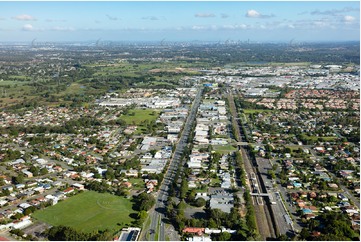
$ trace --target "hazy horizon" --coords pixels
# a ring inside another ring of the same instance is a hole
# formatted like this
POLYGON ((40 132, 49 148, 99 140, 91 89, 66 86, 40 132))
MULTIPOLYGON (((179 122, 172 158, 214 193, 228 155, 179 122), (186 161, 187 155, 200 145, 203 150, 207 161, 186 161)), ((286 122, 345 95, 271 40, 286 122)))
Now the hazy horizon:
POLYGON ((249 41, 266 43, 277 42, 329 42, 360 41, 360 10, 358 1, 348 1, 298 2, 292 1, 274 2, 270 1, 264 2, 157 2, 147 2, 0 2, 0 30, 1 42, 28 42, 35 39, 39 42, 82 42, 98 40, 117 42, 142 42, 163 41, 178 42, 205 41, 214 42, 231 40, 237 42, 244 42, 249 41))

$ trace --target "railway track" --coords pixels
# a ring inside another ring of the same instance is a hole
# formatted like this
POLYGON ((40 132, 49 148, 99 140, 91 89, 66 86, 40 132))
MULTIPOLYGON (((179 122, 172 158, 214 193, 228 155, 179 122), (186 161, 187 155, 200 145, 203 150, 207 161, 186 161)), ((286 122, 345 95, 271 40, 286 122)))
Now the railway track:
MULTIPOLYGON (((253 202, 255 210, 256 219, 258 231, 260 235, 262 240, 266 240, 268 238, 276 238, 274 229, 275 227, 272 223, 271 215, 265 203, 264 198, 258 197, 257 198, 253 197, 253 202)), ((258 184, 260 179, 257 175, 257 173, 249 158, 245 149, 239 144, 239 151, 242 157, 244 166, 243 168, 246 172, 248 177, 247 181, 250 191, 254 191, 256 189, 261 189, 258 184)), ((242 134, 240 129, 240 125, 233 97, 229 90, 229 94, 227 96, 230 108, 230 111, 233 118, 232 119, 233 127, 235 127, 235 132, 236 132, 235 136, 238 142, 242 142, 242 134)))

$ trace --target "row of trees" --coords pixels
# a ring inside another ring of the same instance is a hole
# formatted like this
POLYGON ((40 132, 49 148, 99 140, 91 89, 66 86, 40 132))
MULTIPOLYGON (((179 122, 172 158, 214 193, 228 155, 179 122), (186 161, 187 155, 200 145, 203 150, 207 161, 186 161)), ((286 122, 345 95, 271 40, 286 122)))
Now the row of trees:
MULTIPOLYGON (((0 127, 0 134, 9 134, 15 136, 22 132, 27 133, 36 133, 40 134, 47 133, 78 133, 78 129, 83 128, 99 127, 105 124, 95 118, 91 117, 83 117, 76 120, 71 120, 66 122, 60 126, 52 126, 48 125, 48 126, 43 125, 39 126, 16 126, 0 127)), ((28 140, 33 142, 38 143, 40 140, 32 139, 28 140)))
MULTIPOLYGON (((247 212, 246 213, 246 217, 245 217, 247 228, 247 238, 251 238, 255 239, 259 238, 259 236, 257 228, 255 212, 250 192, 247 188, 243 195, 245 200, 247 212)), ((236 162, 237 170, 236 168, 236 173, 239 177, 242 186, 246 186, 246 173, 244 169, 244 165, 242 156, 240 152, 235 152, 235 156, 234 158, 236 162)))
POLYGON ((113 232, 107 229, 101 231, 101 230, 88 233, 84 232, 81 232, 71 227, 67 226, 61 226, 63 225, 59 226, 54 226, 45 232, 45 233, 50 241, 109 241, 113 239, 113 232))

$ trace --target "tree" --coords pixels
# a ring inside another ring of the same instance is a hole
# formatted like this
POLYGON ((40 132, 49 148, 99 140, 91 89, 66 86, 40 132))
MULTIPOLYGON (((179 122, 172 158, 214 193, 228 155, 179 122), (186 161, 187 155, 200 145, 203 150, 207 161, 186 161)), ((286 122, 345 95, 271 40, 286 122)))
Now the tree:
POLYGON ((17 175, 19 176, 13 177, 12 178, 13 182, 16 184, 20 184, 24 183, 24 178, 22 174, 17 175))
POLYGON ((303 240, 307 240, 310 236, 310 234, 307 228, 302 228, 301 232, 300 233, 300 239, 303 240))
POLYGON ((149 151, 153 157, 154 157, 154 156, 157 152, 157 150, 153 150, 155 149, 149 151))
POLYGON ((18 229, 14 229, 9 232, 12 234, 14 234, 21 237, 22 235, 23 237, 24 233, 22 230, 18 229))
POLYGON ((89 235, 88 237, 86 234, 79 232, 74 229, 70 227, 64 226, 54 226, 47 231, 48 239, 52 241, 74 241, 85 240, 89 239, 89 235))
POLYGON ((137 226, 141 227, 144 222, 146 219, 148 215, 146 211, 142 210, 143 211, 139 211, 137 215, 137 219, 134 221, 134 225, 137 226))
POLYGON ((327 190, 327 186, 328 188, 327 183, 326 181, 321 181, 319 184, 319 189, 322 191, 327 190))
POLYGON ((177 208, 177 209, 182 210, 184 210, 187 206, 187 204, 182 200, 178 203, 177 208))
POLYGON ((135 206, 134 205, 135 210, 141 211, 142 210, 147 211, 152 207, 155 205, 155 197, 150 194, 148 194, 144 192, 139 195, 135 197, 134 196, 134 200, 135 206))
POLYGON ((197 207, 204 207, 206 204, 206 200, 203 198, 200 197, 196 199, 195 204, 197 207))
POLYGON ((231 213, 227 214, 226 223, 227 227, 232 228, 232 229, 235 228, 240 225, 241 217, 240 218, 240 213, 237 208, 233 207, 230 212, 231 213))
POLYGON ((121 196, 128 196, 129 194, 129 192, 127 188, 123 187, 118 187, 115 192, 116 195, 121 196))
POLYGON ((44 175, 48 174, 48 170, 46 168, 42 168, 41 170, 40 168, 40 175, 44 175))
POLYGON ((218 227, 216 222, 215 222, 213 218, 209 219, 208 223, 208 227, 211 228, 217 228, 218 227))
POLYGON ((218 235, 218 239, 216 240, 221 241, 226 241, 230 240, 231 236, 231 234, 227 232, 222 232, 218 235))
POLYGON ((183 199, 185 198, 188 190, 188 183, 186 179, 182 179, 180 190, 180 198, 183 199))
POLYGON ((273 179, 276 179, 276 176, 274 171, 272 170, 268 170, 267 172, 269 176, 273 179))
POLYGON ((191 203, 194 202, 196 195, 196 191, 197 190, 193 189, 188 193, 187 200, 190 204, 191 203))
POLYGON ((9 196, 10 195, 10 191, 7 189, 3 190, 2 189, 1 196, 9 196))
POLYGON ((214 163, 218 163, 221 158, 222 158, 222 154, 218 152, 216 152, 212 154, 211 159, 211 161, 214 165, 214 163))
MULTIPOLYGON (((323 234, 327 234, 331 237, 340 238, 344 238, 340 240, 359 240, 359 234, 356 233, 351 227, 351 223, 346 214, 339 213, 337 212, 332 211, 330 212, 326 212, 322 214, 320 214, 317 218, 320 222, 320 224, 326 225, 322 227, 318 226, 318 227, 319 231, 323 234)), ((310 230, 314 227, 318 225, 313 225, 309 224, 310 230)), ((335 240, 337 239, 332 239, 335 240)))
POLYGON ((221 226, 222 222, 222 220, 226 217, 224 212, 219 209, 210 209, 210 218, 214 219, 214 220, 217 225, 217 227, 221 226))
POLYGON ((267 143, 265 146, 265 150, 268 152, 272 152, 273 151, 273 147, 269 144, 267 143))
POLYGON ((27 208, 26 208, 23 213, 25 214, 23 215, 28 215, 34 212, 36 209, 36 208, 32 206, 27 208))
POLYGON ((142 210, 143 211, 138 212, 138 214, 137 218, 142 221, 144 221, 147 217, 148 215, 146 211, 142 210))
POLYGON ((109 241, 113 240, 113 234, 107 229, 105 230, 97 233, 89 239, 87 240, 100 241, 109 241))
POLYGON ((19 219, 24 216, 23 215, 22 213, 16 213, 16 214, 11 217, 11 218, 15 219, 19 219))
POLYGON ((286 153, 291 153, 292 152, 291 148, 287 147, 284 149, 285 154, 286 153))
POLYGON ((105 174, 105 178, 108 180, 112 180, 116 178, 115 177, 114 170, 110 168, 108 168, 105 174))
POLYGON ((279 235, 277 238, 277 240, 282 241, 288 241, 289 239, 287 235, 283 234, 279 235))
POLYGON ((38 176, 39 174, 39 168, 35 166, 31 166, 29 169, 30 172, 33 173, 34 176, 38 176))

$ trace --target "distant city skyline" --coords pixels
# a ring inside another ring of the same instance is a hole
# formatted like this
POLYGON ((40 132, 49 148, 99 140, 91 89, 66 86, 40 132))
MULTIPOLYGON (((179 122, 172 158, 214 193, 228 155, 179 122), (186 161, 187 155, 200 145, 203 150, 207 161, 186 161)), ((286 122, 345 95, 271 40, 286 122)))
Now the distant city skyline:
POLYGON ((359 1, 332 1, 312 2, 282 1, 278 2, 268 1, 261 2, 257 1, 241 1, 223 2, 219 1, 177 2, 154 2, 150 1, 142 2, 47 2, 0 2, 0 41, 31 41, 35 39, 40 42, 53 41, 163 41, 224 41, 228 40, 237 41, 275 42, 295 42, 342 41, 360 41, 360 14, 359 1))

